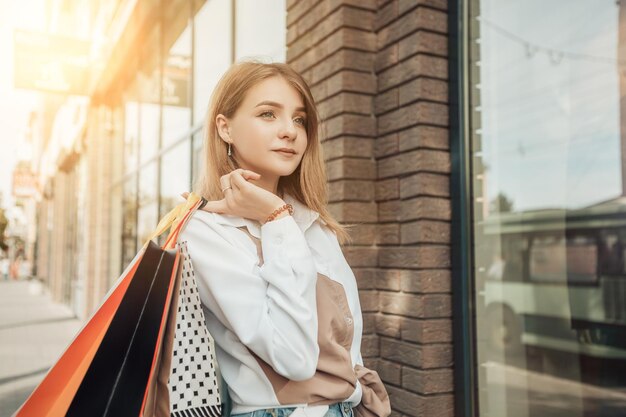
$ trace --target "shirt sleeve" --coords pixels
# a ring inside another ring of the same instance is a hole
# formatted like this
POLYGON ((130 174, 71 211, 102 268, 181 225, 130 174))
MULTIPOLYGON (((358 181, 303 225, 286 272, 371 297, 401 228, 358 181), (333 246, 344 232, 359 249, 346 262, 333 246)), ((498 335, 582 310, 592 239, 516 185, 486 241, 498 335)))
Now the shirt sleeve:
POLYGON ((261 240, 264 262, 259 268, 257 259, 246 255, 232 241, 231 230, 214 222, 209 216, 194 216, 190 219, 178 241, 186 241, 196 279, 201 300, 225 327, 231 330, 242 343, 269 365, 279 374, 291 380, 304 380, 312 377, 317 367, 318 356, 316 294, 317 269, 304 235, 291 215, 261 225, 261 240))

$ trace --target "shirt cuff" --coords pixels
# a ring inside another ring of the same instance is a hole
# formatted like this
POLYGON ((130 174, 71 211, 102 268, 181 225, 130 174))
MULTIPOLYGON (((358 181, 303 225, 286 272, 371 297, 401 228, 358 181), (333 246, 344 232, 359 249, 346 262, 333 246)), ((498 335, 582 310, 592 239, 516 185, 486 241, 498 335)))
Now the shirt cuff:
POLYGON ((281 218, 265 223, 261 227, 261 240, 263 256, 265 262, 283 257, 287 257, 294 260, 296 259, 311 258, 312 254, 302 231, 291 214, 281 218))

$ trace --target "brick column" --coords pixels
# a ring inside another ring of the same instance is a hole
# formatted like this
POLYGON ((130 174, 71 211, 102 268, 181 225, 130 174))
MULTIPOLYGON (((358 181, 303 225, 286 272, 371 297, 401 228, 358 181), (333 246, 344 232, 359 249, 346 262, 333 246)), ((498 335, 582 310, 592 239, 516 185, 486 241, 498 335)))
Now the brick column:
POLYGON ((329 179, 331 211, 339 221, 362 223, 353 230, 354 244, 342 249, 357 278, 364 316, 364 336, 362 350, 366 365, 379 371, 391 396, 393 416, 453 416, 453 405, 450 252, 450 218, 449 179, 450 165, 448 123, 447 4, 446 0, 373 0, 359 1, 337 0, 287 0, 287 62, 303 74, 311 86, 324 121, 323 141, 329 179))

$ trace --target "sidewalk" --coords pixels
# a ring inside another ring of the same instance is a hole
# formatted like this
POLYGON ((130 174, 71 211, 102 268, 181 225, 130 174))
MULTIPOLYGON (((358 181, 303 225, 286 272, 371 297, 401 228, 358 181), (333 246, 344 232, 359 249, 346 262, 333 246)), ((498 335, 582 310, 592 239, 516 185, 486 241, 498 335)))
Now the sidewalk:
POLYGON ((0 286, 0 417, 10 417, 28 397, 36 386, 44 377, 52 364, 58 359, 83 325, 73 314, 69 307, 52 302, 39 283, 26 281, 1 281, 0 286))

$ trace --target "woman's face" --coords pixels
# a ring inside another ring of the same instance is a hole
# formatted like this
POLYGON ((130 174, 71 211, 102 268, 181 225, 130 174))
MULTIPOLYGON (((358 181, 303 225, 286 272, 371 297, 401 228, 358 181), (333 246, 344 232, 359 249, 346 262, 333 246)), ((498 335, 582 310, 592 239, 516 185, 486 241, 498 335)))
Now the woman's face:
POLYGON ((266 180, 278 181, 279 176, 288 176, 297 169, 307 145, 306 116, 304 103, 298 91, 281 77, 276 76, 261 81, 249 90, 233 118, 222 124, 218 115, 217 126, 225 128, 233 147, 233 154, 241 168, 248 169, 261 174, 266 180), (275 151, 281 148, 293 149, 294 154, 275 151))

